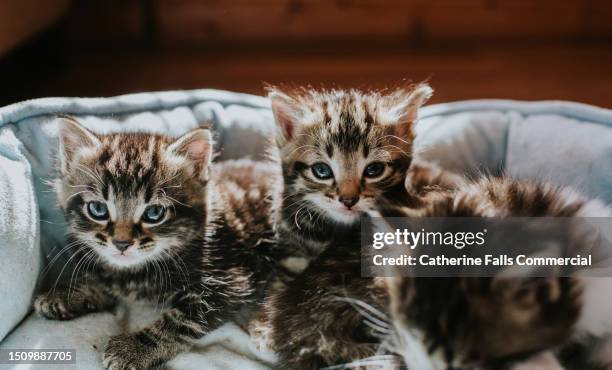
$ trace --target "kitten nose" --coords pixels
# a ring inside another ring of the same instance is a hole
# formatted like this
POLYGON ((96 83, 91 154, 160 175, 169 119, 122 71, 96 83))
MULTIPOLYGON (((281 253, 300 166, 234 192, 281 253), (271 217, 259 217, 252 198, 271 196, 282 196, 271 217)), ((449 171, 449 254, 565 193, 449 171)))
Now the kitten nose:
POLYGON ((114 245, 118 250, 122 252, 128 249, 132 242, 129 240, 121 240, 113 239, 112 241, 114 245))
POLYGON ((357 203, 359 199, 359 196, 340 196, 339 199, 339 201, 345 205, 349 209, 357 203))

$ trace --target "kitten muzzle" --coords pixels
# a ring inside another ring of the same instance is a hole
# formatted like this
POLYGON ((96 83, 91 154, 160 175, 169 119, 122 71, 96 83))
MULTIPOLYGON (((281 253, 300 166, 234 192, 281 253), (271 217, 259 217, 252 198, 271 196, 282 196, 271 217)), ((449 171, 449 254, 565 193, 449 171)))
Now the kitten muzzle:
POLYGON ((346 208, 351 209, 359 200, 359 196, 357 195, 353 196, 341 196, 340 195, 339 200, 346 208))
POLYGON ((116 249, 122 252, 126 251, 132 244, 132 241, 130 240, 121 240, 113 239, 112 242, 116 249))

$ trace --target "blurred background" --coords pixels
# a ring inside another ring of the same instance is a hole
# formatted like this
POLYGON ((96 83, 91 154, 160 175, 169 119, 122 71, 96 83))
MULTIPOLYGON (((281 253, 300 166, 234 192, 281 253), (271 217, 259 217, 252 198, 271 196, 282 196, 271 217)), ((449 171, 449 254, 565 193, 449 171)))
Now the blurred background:
POLYGON ((428 78, 436 92, 434 102, 481 98, 504 98, 530 100, 551 99, 573 100, 612 108, 612 0, 228 0, 0 0, 0 105, 42 96, 105 96, 150 90, 216 88, 263 95, 263 83, 287 83, 345 87, 380 87, 397 84, 404 80, 420 81, 428 78))

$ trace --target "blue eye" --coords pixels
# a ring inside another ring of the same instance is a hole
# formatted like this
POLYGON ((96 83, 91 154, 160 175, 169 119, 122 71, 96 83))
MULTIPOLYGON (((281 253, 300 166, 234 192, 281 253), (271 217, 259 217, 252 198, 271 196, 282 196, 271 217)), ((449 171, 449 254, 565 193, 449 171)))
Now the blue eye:
POLYGON ((87 205, 87 209, 89 214, 93 219, 98 220, 104 220, 109 218, 108 208, 107 207, 105 203, 97 201, 90 201, 87 205))
POLYGON ((328 179, 332 177, 333 177, 333 172, 331 168, 327 164, 320 162, 313 164, 311 167, 312 172, 315 177, 319 179, 328 179))
POLYGON ((385 168, 385 164, 381 162, 373 162, 366 167, 364 171, 364 176, 367 177, 374 178, 380 176, 384 172, 385 168))
POLYGON ((165 214, 165 207, 161 205, 157 204, 153 204, 146 207, 144 211, 142 216, 142 220, 147 223, 155 223, 160 222, 163 218, 165 214))

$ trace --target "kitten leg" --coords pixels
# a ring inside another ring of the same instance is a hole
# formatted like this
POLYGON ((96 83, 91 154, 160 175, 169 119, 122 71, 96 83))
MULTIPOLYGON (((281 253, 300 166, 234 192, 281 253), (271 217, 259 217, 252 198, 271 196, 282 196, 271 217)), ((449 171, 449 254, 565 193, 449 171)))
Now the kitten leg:
POLYGON ((275 314, 275 330, 272 334, 273 340, 273 349, 279 354, 279 362, 274 369, 318 369, 334 365, 348 363, 375 355, 378 344, 365 338, 361 332, 364 317, 347 303, 332 301, 325 309, 325 313, 320 312, 320 306, 312 302, 307 305, 291 307, 287 307, 281 315, 275 314))
POLYGON ((63 287, 41 294, 34 299, 34 308, 37 313, 48 319, 57 320, 69 320, 83 315, 89 313, 107 310, 113 307, 116 303, 116 298, 102 287, 87 281, 83 281, 71 289, 63 287))
MULTIPOLYGON (((344 364, 346 369, 354 368, 363 369, 369 369, 364 365, 354 366, 351 364, 359 362, 360 359, 367 359, 376 354, 377 345, 373 344, 356 343, 349 341, 336 340, 332 338, 320 338, 327 342, 315 344, 315 348, 305 347, 297 351, 291 352, 289 357, 287 352, 281 354, 279 362, 272 367, 276 370, 294 369, 315 370, 329 367, 336 368, 334 367, 342 368, 344 364), (336 354, 331 355, 332 351, 336 354)), ((374 368, 381 369, 379 365, 374 368)))
POLYGON ((268 315, 263 309, 259 309, 261 310, 248 322, 247 331, 249 335, 251 342, 258 351, 268 351, 271 347, 272 340, 271 337, 272 333, 272 329, 268 315))
POLYGON ((223 323, 227 312, 226 308, 216 308, 212 310, 202 302, 199 294, 194 294, 194 299, 187 303, 179 309, 175 307, 163 313, 162 317, 151 325, 135 333, 127 333, 111 337, 106 346, 103 356, 103 365, 110 370, 133 370, 148 369, 160 365, 176 356, 176 355, 189 349, 195 341, 211 330, 215 329, 223 323))

